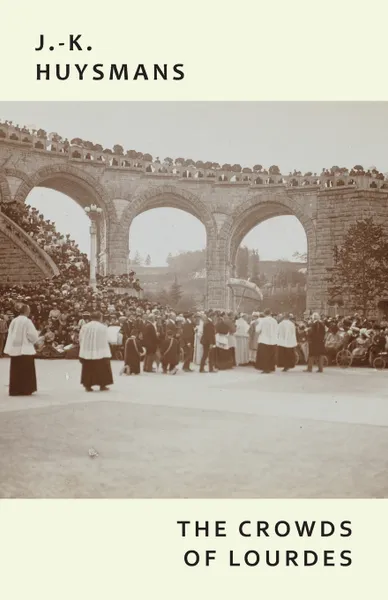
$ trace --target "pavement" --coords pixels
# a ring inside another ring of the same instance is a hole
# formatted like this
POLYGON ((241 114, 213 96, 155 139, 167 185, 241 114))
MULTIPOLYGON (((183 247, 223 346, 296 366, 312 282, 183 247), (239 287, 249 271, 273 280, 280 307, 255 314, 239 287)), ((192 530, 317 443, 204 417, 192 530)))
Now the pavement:
POLYGON ((0 359, 0 498, 388 498, 388 372, 364 368, 327 368, 324 373, 305 373, 301 366, 287 373, 261 374, 247 366, 214 374, 182 373, 173 376, 156 373, 128 377, 119 375, 122 363, 112 362, 115 383, 109 392, 85 393, 80 384, 80 365, 78 361, 52 360, 37 360, 38 392, 30 397, 8 397, 9 359, 0 359))

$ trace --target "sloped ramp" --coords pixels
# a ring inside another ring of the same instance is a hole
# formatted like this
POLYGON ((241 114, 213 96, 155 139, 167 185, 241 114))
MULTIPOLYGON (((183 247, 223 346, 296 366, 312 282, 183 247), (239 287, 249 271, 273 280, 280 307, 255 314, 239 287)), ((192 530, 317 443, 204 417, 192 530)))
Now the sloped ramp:
POLYGON ((59 275, 59 269, 50 257, 34 240, 15 223, 0 210, 0 285, 15 285, 36 282, 59 275))

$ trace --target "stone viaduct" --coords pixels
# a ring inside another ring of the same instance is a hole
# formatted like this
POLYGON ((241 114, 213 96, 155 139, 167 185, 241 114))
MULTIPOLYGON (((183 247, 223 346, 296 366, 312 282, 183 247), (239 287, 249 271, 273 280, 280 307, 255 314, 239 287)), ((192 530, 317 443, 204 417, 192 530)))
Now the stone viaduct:
POLYGON ((230 306, 231 298, 226 284, 229 277, 234 277, 237 250, 245 235, 257 224, 272 217, 282 215, 295 215, 303 225, 308 243, 307 307, 311 310, 324 310, 327 302, 326 283, 326 267, 331 265, 333 246, 341 242, 344 233, 353 220, 373 215, 377 221, 388 223, 388 182, 378 173, 360 175, 350 172, 282 176, 276 168, 268 171, 225 165, 221 167, 199 162, 188 166, 178 159, 161 162, 147 155, 138 156, 132 151, 125 154, 99 148, 90 150, 74 143, 70 144, 40 136, 0 123, 0 202, 24 202, 34 187, 50 188, 66 194, 83 207, 94 203, 103 209, 103 213, 98 232, 98 269, 101 274, 126 272, 129 247, 129 231, 133 219, 142 212, 158 207, 175 207, 194 215, 204 224, 207 236, 207 305, 211 308, 230 306))

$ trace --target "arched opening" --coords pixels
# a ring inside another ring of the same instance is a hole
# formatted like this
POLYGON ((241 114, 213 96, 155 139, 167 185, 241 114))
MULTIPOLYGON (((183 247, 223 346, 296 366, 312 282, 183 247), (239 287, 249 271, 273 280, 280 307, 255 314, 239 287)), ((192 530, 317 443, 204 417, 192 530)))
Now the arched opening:
POLYGON ((167 204, 155 208, 147 207, 135 216, 130 224, 128 270, 135 272, 140 281, 146 296, 163 304, 168 304, 172 306, 179 312, 190 311, 205 305, 206 289, 206 252, 207 238, 206 229, 199 217, 186 209, 172 207, 167 204))
POLYGON ((291 202, 285 199, 276 201, 266 199, 252 200, 251 206, 235 215, 228 233, 229 261, 229 276, 251 280, 259 286, 263 294, 263 301, 258 301, 253 294, 240 292, 237 296, 229 297, 229 304, 240 310, 251 311, 260 308, 269 308, 275 312, 291 312, 301 316, 306 309, 307 281, 309 255, 313 246, 312 224, 296 215, 291 202))
MULTIPOLYGON (((85 272, 87 261, 82 255, 86 254, 89 259, 90 249, 90 221, 84 210, 88 206, 94 205, 102 209, 102 213, 98 220, 96 242, 96 253, 97 271, 105 275, 108 261, 107 250, 107 224, 114 216, 115 210, 104 190, 94 178, 70 165, 54 165, 41 169, 28 178, 24 178, 17 190, 15 196, 15 201, 32 206, 36 214, 37 209, 40 214, 38 218, 50 221, 51 234, 54 232, 51 223, 55 222, 55 231, 61 239, 61 243, 72 240, 69 253, 74 255, 73 248, 79 246, 75 254, 79 254, 79 260, 85 264, 85 272)), ((50 256, 59 258, 59 253, 55 251, 50 256)), ((77 257, 73 256, 74 263, 77 257)))
POLYGON ((80 204, 67 195, 45 187, 34 187, 28 194, 23 205, 24 211, 24 217, 21 225, 46 252, 52 259, 58 268, 61 275, 69 273, 69 278, 79 275, 89 276, 90 244, 90 221, 86 213, 80 204))

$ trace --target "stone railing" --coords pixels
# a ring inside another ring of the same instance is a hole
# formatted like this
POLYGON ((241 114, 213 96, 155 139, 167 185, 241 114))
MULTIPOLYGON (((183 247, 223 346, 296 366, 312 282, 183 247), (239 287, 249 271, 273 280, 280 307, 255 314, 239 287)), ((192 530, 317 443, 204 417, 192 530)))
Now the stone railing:
POLYGON ((278 172, 271 172, 261 168, 255 170, 248 167, 243 168, 239 165, 225 165, 221 167, 215 163, 198 161, 194 164, 181 163, 179 159, 164 161, 157 159, 153 160, 150 155, 130 151, 126 153, 115 153, 111 150, 95 149, 96 145, 89 149, 83 146, 69 143, 55 134, 50 135, 33 133, 26 129, 0 123, 0 143, 14 144, 23 147, 28 147, 36 151, 45 152, 66 158, 73 163, 81 162, 93 163, 114 169, 129 170, 152 176, 193 180, 218 185, 264 186, 301 187, 331 188, 352 187, 367 189, 371 188, 388 190, 388 181, 382 174, 374 173, 358 173, 349 171, 335 174, 326 171, 320 174, 295 174, 283 175, 278 172))
POLYGON ((49 278, 59 275, 59 269, 49 255, 20 227, 1 211, 1 206, 0 209, 0 231, 27 254, 44 274, 49 278))

